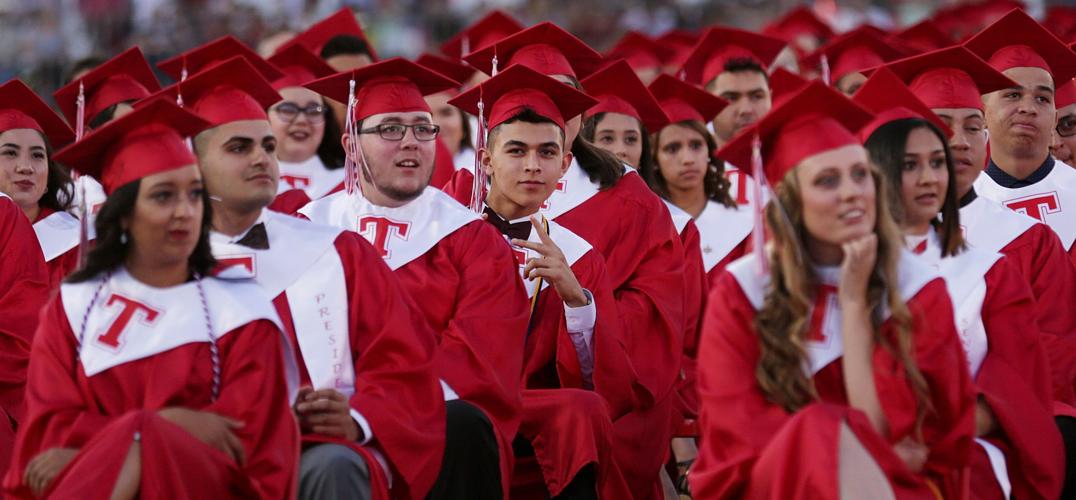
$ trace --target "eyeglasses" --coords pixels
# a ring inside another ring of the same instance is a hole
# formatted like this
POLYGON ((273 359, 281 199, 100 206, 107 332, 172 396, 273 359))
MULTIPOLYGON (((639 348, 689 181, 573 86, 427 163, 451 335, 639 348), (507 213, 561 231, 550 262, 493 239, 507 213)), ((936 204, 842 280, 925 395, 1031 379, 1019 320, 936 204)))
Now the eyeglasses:
POLYGON ((319 123, 324 121, 325 115, 325 106, 318 104, 312 104, 305 107, 300 107, 296 104, 291 102, 283 102, 273 108, 278 117, 283 121, 289 123, 293 122, 301 112, 312 123, 319 123))
POLYGON ((401 141, 405 136, 407 129, 412 129, 416 139, 420 141, 430 141, 435 140, 440 130, 440 126, 433 124, 424 123, 420 124, 409 125, 399 124, 382 124, 365 129, 360 130, 359 133, 364 134, 377 133, 382 139, 390 141, 401 141))
POLYGON ((1076 115, 1067 115, 1059 118, 1056 128, 1058 135, 1062 137, 1070 137, 1076 135, 1076 115))

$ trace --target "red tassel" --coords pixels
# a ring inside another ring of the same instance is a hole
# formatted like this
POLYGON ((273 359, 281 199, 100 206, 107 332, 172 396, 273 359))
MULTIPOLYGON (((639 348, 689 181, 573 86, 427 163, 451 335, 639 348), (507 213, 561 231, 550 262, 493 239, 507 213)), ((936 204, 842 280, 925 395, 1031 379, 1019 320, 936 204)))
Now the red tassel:
POLYGON ((481 163, 482 152, 486 147, 488 130, 484 110, 484 101, 481 95, 482 90, 480 86, 480 94, 478 104, 478 128, 475 147, 476 152, 475 156, 471 200, 469 208, 476 213, 481 214, 483 209, 485 195, 485 191, 487 178, 481 163))
POLYGON ((352 78, 349 83, 349 92, 345 122, 345 133, 349 136, 348 149, 345 161, 345 192, 350 196, 355 192, 358 181, 358 166, 355 159, 359 156, 358 135, 354 118, 354 113, 356 102, 356 97, 355 93, 356 83, 352 78))

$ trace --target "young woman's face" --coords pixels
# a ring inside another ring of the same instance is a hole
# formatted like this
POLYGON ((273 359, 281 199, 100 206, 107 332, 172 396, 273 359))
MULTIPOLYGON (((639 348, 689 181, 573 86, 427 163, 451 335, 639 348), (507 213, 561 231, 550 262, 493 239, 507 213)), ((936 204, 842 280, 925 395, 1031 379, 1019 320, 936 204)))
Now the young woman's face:
POLYGON ((161 267, 187 262, 199 240, 203 216, 203 182, 197 165, 192 165, 144 177, 141 181, 137 198, 132 212, 124 221, 130 247, 130 258, 138 257, 142 262, 153 263, 161 267))
POLYGON ((277 155, 280 160, 293 163, 305 161, 315 155, 325 133, 325 109, 324 102, 320 95, 308 89, 300 87, 286 87, 279 91, 283 100, 270 107, 268 115, 278 145, 277 155))
POLYGON ((611 112, 605 114, 595 127, 594 142, 596 146, 613 154, 623 162, 638 168, 641 160, 643 149, 643 140, 641 128, 638 120, 630 116, 611 112))
POLYGON ((37 205, 47 189, 48 159, 44 140, 40 133, 31 129, 12 129, 0 133, 0 191, 8 195, 24 210, 37 205))
POLYGON ((686 191, 704 189, 703 183, 709 163, 708 148, 705 138, 695 130, 678 124, 672 124, 661 130, 658 136, 657 153, 657 167, 669 190, 686 191))
POLYGON ((433 123, 440 127, 439 137, 453 155, 458 154, 463 138, 463 120, 466 119, 459 108, 447 103, 452 97, 449 93, 444 92, 426 96, 426 101, 430 108, 433 116, 433 123))
POLYGON ((871 174, 866 151, 862 146, 854 144, 817 154, 801 161, 793 171, 800 188, 803 222, 807 231, 808 246, 815 245, 837 246, 864 236, 874 231, 876 216, 876 187, 871 174))
POLYGON ((936 217, 944 204, 946 191, 950 180, 947 168, 944 146, 937 136, 927 128, 921 127, 911 131, 907 138, 904 157, 901 165, 901 199, 905 218, 904 223, 906 227, 917 228, 927 224, 936 217))

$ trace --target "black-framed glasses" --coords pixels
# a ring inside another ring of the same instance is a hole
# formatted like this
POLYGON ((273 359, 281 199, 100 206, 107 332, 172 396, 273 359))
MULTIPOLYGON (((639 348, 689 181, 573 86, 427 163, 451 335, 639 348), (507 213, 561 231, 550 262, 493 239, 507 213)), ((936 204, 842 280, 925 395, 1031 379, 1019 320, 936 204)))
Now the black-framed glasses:
POLYGON ((423 123, 411 125, 397 124, 382 124, 372 127, 360 130, 359 133, 364 134, 377 133, 382 139, 390 141, 401 141, 405 136, 407 129, 412 129, 416 139, 420 141, 432 141, 436 138, 440 130, 438 125, 423 123))
POLYGON ((274 107, 273 110, 282 121, 289 123, 294 121, 300 113, 306 116, 307 120, 313 123, 319 123, 324 121, 326 109, 324 105, 318 104, 311 104, 305 107, 301 107, 295 103, 291 102, 283 102, 274 107))
POLYGON ((1064 137, 1070 137, 1076 135, 1076 115, 1067 115, 1060 118, 1057 123, 1056 130, 1059 136, 1064 137))

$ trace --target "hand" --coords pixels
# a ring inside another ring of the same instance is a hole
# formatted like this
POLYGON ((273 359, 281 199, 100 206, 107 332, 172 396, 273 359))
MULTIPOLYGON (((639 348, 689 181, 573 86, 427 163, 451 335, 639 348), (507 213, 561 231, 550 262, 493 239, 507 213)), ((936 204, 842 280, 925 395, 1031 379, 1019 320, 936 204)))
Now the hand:
POLYGON ((981 437, 993 433, 997 428, 997 422, 994 413, 981 395, 976 402, 975 420, 976 426, 976 437, 981 437))
POLYGON ((299 417, 300 424, 304 431, 340 438, 350 441, 359 441, 363 436, 362 432, 350 413, 350 407, 347 397, 333 389, 301 391, 295 409, 299 417))
POLYGON ((542 243, 534 243, 518 239, 511 240, 514 245, 533 250, 539 253, 543 257, 529 259, 524 269, 524 277, 528 279, 542 278, 551 284, 562 298, 568 307, 581 307, 588 304, 589 300, 583 290, 567 262, 561 250, 552 241, 540 219, 532 215, 530 219, 542 243))
POLYGON ((877 258, 877 234, 871 233, 863 237, 841 244, 844 256, 841 266, 841 276, 838 288, 838 299, 842 305, 855 303, 865 305, 867 296, 867 286, 877 258))
POLYGON ((915 441, 908 437, 906 437, 893 446, 894 451, 911 471, 917 473, 921 472, 927 460, 930 450, 926 445, 915 441))
POLYGON ((24 475, 24 483, 29 486, 34 495, 41 496, 56 477, 78 453, 78 449, 57 447, 48 449, 32 459, 27 466, 24 475))
POLYGON ((244 424, 239 421, 211 412, 193 410, 179 407, 173 407, 158 411, 159 416, 179 426, 206 444, 223 452, 232 458, 237 464, 242 465, 245 461, 245 451, 242 441, 235 435, 235 430, 242 428, 244 424))

